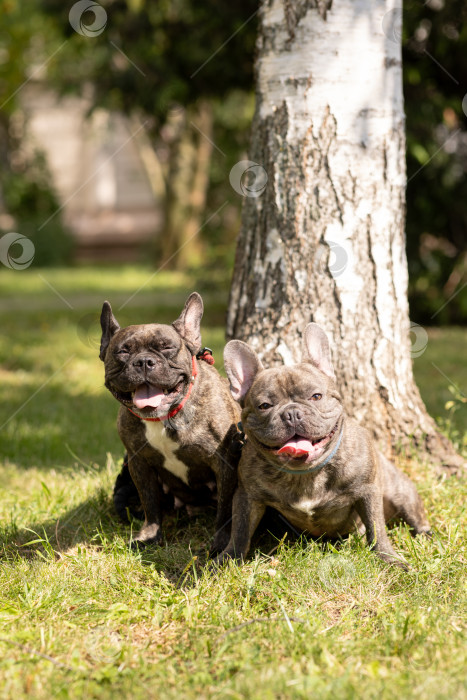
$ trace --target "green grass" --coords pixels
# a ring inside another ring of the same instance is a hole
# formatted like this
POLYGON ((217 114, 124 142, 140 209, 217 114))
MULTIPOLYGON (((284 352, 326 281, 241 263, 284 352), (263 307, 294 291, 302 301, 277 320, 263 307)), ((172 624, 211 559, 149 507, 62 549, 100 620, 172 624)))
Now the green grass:
POLYGON ((425 353, 413 360, 415 377, 421 391, 423 399, 430 414, 435 417, 448 434, 459 449, 467 448, 467 404, 461 400, 467 397, 467 364, 465 360, 466 354, 467 330, 460 328, 433 328, 428 330, 428 342, 425 353), (454 400, 454 405, 447 410, 446 404, 454 400))
MULTIPOLYGON (((215 288, 192 276, 178 276, 127 267, 121 274, 112 268, 42 271, 38 271, 0 272, 2 335, 0 343, 0 418, 2 448, 0 610, 0 697, 9 698, 371 698, 465 698, 465 649, 465 481, 438 478, 430 465, 403 464, 416 480, 435 530, 434 540, 412 540, 404 528, 392 530, 393 543, 412 565, 408 574, 382 565, 356 535, 334 550, 331 544, 285 538, 284 526, 273 516, 258 536, 254 555, 243 566, 230 565, 217 573, 204 566, 214 522, 213 511, 194 519, 182 514, 166 519, 164 546, 135 554, 126 547, 131 530, 115 519, 110 495, 122 452, 115 426, 117 404, 103 387, 103 368, 98 358, 98 313, 104 297, 109 299, 120 322, 174 321, 188 292, 199 288, 206 301, 203 342, 213 347, 220 365, 228 279, 215 288), (147 281, 142 291, 119 310, 126 300, 147 281)), ((467 370, 457 359, 465 356, 466 333, 462 328, 430 331, 426 352, 413 363, 424 400, 460 445, 465 438, 466 406, 458 401, 458 411, 443 408, 453 397, 447 387, 452 383, 465 393, 467 370)))

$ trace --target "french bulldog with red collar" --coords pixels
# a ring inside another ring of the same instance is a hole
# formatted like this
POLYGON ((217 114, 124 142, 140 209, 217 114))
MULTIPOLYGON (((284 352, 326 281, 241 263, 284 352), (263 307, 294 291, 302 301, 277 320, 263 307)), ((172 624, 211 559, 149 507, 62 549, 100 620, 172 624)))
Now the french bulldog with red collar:
POLYGON ((179 318, 170 325, 154 323, 120 328, 109 303, 104 303, 101 316, 102 334, 100 356, 105 365, 105 386, 121 404, 118 417, 118 432, 127 451, 129 473, 139 495, 145 518, 142 528, 133 539, 134 544, 154 544, 160 540, 163 514, 168 492, 177 502, 192 506, 208 505, 217 501, 216 532, 210 553, 221 552, 229 540, 232 499, 237 482, 238 451, 235 446, 240 409, 230 394, 227 380, 221 377, 215 368, 206 362, 201 350, 200 324, 203 313, 203 303, 199 294, 193 293, 189 297, 179 318))
POLYGON ((242 405, 242 424, 247 439, 241 455, 238 474, 239 483, 234 499, 232 528, 230 542, 217 561, 243 557, 248 553, 252 536, 267 506, 275 508, 296 528, 314 535, 344 536, 353 531, 366 532, 367 542, 383 560, 407 568, 394 550, 387 534, 385 524, 389 520, 400 519, 409 525, 413 534, 428 533, 430 529, 421 500, 412 482, 376 449, 369 432, 345 414, 335 379, 327 336, 317 324, 311 323, 305 328, 305 354, 302 363, 294 366, 264 369, 256 353, 243 341, 233 340, 227 344, 224 353, 224 362, 233 397, 242 405))

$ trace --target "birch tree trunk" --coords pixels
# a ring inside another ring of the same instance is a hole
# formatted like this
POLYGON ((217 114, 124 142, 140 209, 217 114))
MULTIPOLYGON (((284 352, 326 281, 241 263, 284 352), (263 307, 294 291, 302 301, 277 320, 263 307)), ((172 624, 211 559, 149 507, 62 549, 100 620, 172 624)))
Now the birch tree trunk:
POLYGON ((428 415, 413 379, 412 360, 428 338, 423 328, 413 327, 411 346, 407 293, 407 271, 404 230, 406 173, 400 34, 401 11, 394 0, 335 0, 331 8, 326 0, 266 0, 261 6, 257 64, 257 106, 253 125, 250 158, 256 165, 245 166, 242 193, 246 193, 230 299, 227 328, 228 337, 245 339, 260 353, 267 366, 300 360, 303 328, 312 320, 323 326, 331 340, 336 371, 347 411, 372 430, 384 451, 413 442, 447 466, 459 465, 459 458, 428 415))

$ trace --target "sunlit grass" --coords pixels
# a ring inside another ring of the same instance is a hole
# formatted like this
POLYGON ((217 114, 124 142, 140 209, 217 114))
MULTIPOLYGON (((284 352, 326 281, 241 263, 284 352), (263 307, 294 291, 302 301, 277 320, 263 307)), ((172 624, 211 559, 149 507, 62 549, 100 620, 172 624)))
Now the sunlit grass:
MULTIPOLYGON (((3 463, 0 499, 2 564, 0 571, 0 687, 5 698, 240 698, 465 698, 465 572, 466 496, 465 481, 439 478, 430 465, 410 464, 436 532, 432 540, 412 539, 404 527, 393 529, 390 539, 411 565, 408 574, 383 565, 356 535, 337 548, 310 540, 283 539, 284 524, 272 516, 258 536, 251 558, 241 566, 231 564, 219 572, 204 566, 214 523, 213 511, 193 519, 184 514, 167 518, 163 546, 136 554, 127 548, 131 528, 117 522, 110 496, 122 453, 115 426, 117 404, 103 388, 103 367, 98 358, 98 315, 103 298, 119 297, 113 309, 122 323, 154 320, 174 321, 188 293, 199 288, 197 281, 167 274, 118 311, 118 307, 143 283, 149 271, 126 267, 116 280, 114 270, 83 270, 42 272, 72 307, 60 300, 52 290, 40 288, 36 271, 0 274, 2 294, 2 337, 0 343, 0 419, 3 463), (9 309, 8 300, 14 298, 16 307, 9 309)), ((448 381, 430 364, 434 362, 460 389, 465 388, 465 371, 455 359, 464 353, 466 333, 458 328, 430 333, 427 349, 414 363, 422 394, 435 415, 447 417, 448 381)), ((208 289, 202 340, 212 348, 221 368, 226 285, 219 293, 208 289)), ((464 434, 465 415, 460 408, 452 429, 464 434)))

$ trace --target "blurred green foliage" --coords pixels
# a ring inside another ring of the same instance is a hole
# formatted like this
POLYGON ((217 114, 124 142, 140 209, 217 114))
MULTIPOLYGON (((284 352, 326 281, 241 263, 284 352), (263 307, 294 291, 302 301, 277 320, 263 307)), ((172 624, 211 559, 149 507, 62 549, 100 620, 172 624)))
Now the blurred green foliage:
POLYGON ((23 85, 27 83, 42 70, 43 63, 60 47, 63 40, 52 19, 42 12, 39 6, 30 0, 0 0, 1 31, 0 36, 0 156, 2 164, 0 171, 0 214, 8 214, 7 221, 0 221, 0 236, 13 228, 8 225, 11 216, 14 228, 32 240, 35 246, 34 265, 62 265, 72 262, 73 241, 61 221, 59 203, 51 182, 51 177, 43 154, 23 145, 24 127, 23 115, 17 112, 19 94, 23 85), (40 225, 52 217, 48 224, 40 225))
MULTIPOLYGON (((64 3, 60 0, 40 0, 40 4, 48 16, 56 20, 58 28, 69 41, 65 51, 51 74, 67 90, 80 89, 84 83, 91 83, 95 88, 95 99, 98 104, 127 111, 140 110, 157 122, 164 122, 168 108, 177 104, 189 105, 199 98, 223 98, 233 89, 251 90, 253 85, 253 64, 252 59, 256 37, 256 24, 257 0, 238 0, 234 3, 205 0, 198 2, 190 0, 104 0, 99 4, 108 12, 105 30, 91 37, 78 35, 69 22, 71 3, 64 3)), ((80 15, 83 31, 97 19, 90 10, 80 15)))
MULTIPOLYGON (((68 14, 75 5, 57 0, 0 0, 0 10, 9 36, 0 38, 0 93, 11 95, 26 77, 32 59, 42 55, 47 63, 46 79, 61 93, 91 91, 95 105, 143 115, 155 149, 160 145, 169 111, 179 105, 190 110, 200 98, 212 100, 214 118, 207 211, 214 212, 227 200, 228 206, 202 230, 207 266, 231 266, 240 218, 241 198, 231 191, 226 175, 234 163, 247 155, 249 128, 254 106, 254 56, 257 26, 258 0, 239 0, 233 4, 214 0, 101 0, 106 13, 106 28, 90 37, 81 35, 71 27, 68 14), (67 42, 54 59, 48 60, 63 41, 67 42)), ((467 317, 467 256, 465 246, 467 223, 467 97, 463 100, 467 87, 467 6, 464 0, 420 0, 403 4, 404 33, 403 38, 404 83, 407 132, 407 248, 410 277, 409 299, 412 319, 422 324, 463 323, 467 317)), ((84 34, 97 17, 89 10, 80 17, 84 34)), ((16 99, 11 99, 0 111, 0 124, 5 124, 16 99)))
POLYGON ((73 240, 63 225, 60 218, 60 204, 51 186, 51 178, 43 155, 39 153, 33 153, 26 161, 16 164, 14 169, 6 172, 0 180, 4 199, 8 213, 14 217, 17 227, 21 234, 32 240, 35 246, 34 265, 39 266, 55 266, 71 263, 73 254, 73 240))
POLYGON ((428 2, 405 2, 403 48, 404 86, 407 127, 407 248, 410 281, 409 298, 412 318, 421 324, 462 323, 467 319, 467 177, 467 5, 464 0, 428 0, 428 2))

